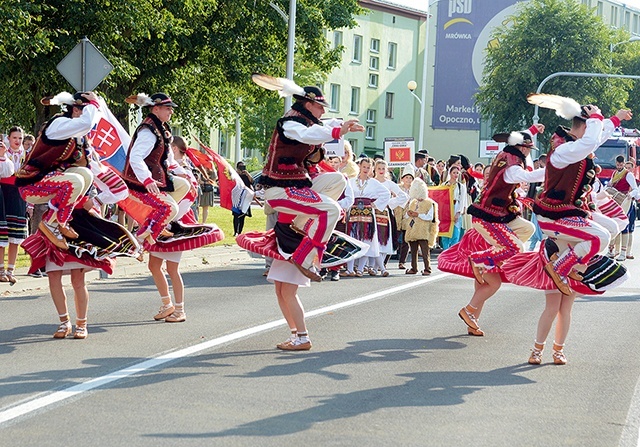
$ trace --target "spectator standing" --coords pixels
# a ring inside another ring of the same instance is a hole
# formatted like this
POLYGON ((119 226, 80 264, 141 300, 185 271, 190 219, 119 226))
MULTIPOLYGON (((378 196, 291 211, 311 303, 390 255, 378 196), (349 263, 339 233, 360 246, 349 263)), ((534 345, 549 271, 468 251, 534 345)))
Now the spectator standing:
MULTIPOLYGON (((233 217, 234 237, 242 233, 244 227, 244 223, 245 217, 252 217, 251 212, 251 207, 249 207, 245 213, 240 212, 232 211, 233 217)), ((247 171, 245 163, 239 160, 236 165, 236 170, 243 182, 249 189, 253 190, 253 179, 247 171)))

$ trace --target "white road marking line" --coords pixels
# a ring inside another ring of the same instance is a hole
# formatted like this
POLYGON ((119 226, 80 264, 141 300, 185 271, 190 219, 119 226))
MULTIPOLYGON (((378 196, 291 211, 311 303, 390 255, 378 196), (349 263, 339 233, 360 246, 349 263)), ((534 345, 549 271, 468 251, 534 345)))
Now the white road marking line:
MULTIPOLYGON (((111 373, 32 400, 22 404, 0 410, 0 424, 1 424, 86 392, 162 365, 168 362, 186 357, 205 350, 281 326, 286 325, 285 319, 280 319, 239 331, 185 348, 149 359, 131 366, 111 373)), ((369 295, 306 312, 306 317, 311 317, 331 312, 340 309, 360 304, 386 296, 391 295, 451 276, 451 274, 443 273, 423 279, 376 292, 369 295)))

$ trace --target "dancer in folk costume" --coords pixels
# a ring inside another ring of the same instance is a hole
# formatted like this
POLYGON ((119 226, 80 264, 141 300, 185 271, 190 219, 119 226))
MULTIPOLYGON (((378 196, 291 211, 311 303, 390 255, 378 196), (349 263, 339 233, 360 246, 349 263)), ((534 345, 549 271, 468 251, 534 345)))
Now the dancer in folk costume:
POLYGON ((391 193, 384 185, 370 176, 372 169, 372 160, 367 157, 359 158, 359 176, 349 180, 354 193, 354 205, 350 208, 347 220, 347 234, 369 245, 366 255, 357 261, 357 267, 353 268, 353 264, 347 263, 347 269, 349 276, 356 276, 361 277, 368 258, 378 258, 380 254, 380 245, 376 222, 376 211, 381 212, 385 210, 391 199, 391 193))
POLYGON ((411 268, 406 270, 405 274, 416 274, 418 271, 418 249, 419 247, 423 258, 424 268, 421 275, 426 276, 431 274, 430 259, 430 249, 435 245, 438 233, 439 222, 438 217, 437 203, 428 197, 428 188, 425 182, 420 179, 415 179, 411 184, 409 195, 411 200, 404 209, 403 226, 405 229, 405 238, 411 249, 411 268))
POLYGON ((397 241, 397 230, 395 217, 392 211, 398 207, 404 208, 409 199, 409 195, 401 189, 399 185, 388 178, 388 163, 384 160, 377 160, 375 164, 375 174, 374 179, 381 183, 384 187, 388 189, 391 195, 391 199, 384 210, 376 210, 376 229, 380 246, 380 254, 373 261, 369 272, 375 275, 379 269, 383 277, 390 276, 386 268, 386 258, 391 256, 395 250, 395 246, 397 241))
POLYGON ((574 100, 572 110, 564 112, 565 116, 572 119, 572 127, 570 131, 559 128, 554 135, 552 142, 552 149, 547 160, 545 183, 545 189, 534 203, 534 211, 537 215, 540 226, 546 235, 565 241, 570 245, 560 253, 557 259, 551 261, 545 266, 545 270, 561 293, 571 296, 572 292, 567 283, 568 275, 580 264, 585 265, 597 254, 608 246, 611 235, 611 231, 594 221, 590 213, 597 207, 590 200, 591 183, 595 177, 594 153, 601 144, 607 140, 621 121, 631 119, 632 115, 629 110, 621 110, 610 119, 604 119, 598 106, 590 105, 580 107, 574 100))
MULTIPOLYGON (((297 292, 299 287, 308 287, 310 283, 309 275, 305 274, 296 266, 288 260, 306 240, 307 236, 299 232, 293 224, 296 215, 278 212, 275 227, 265 233, 259 232, 250 232, 238 235, 236 241, 241 247, 272 259, 271 265, 267 273, 267 279, 274 283, 279 305, 290 330, 290 337, 282 343, 277 344, 277 348, 283 350, 302 351, 311 349, 312 344, 306 326, 304 309, 297 292)), ((335 230, 329 240, 321 262, 323 268, 331 269, 365 253, 369 247, 335 230)), ((332 168, 315 157, 315 152, 311 158, 303 161, 313 179, 332 168)), ((353 200, 348 191, 343 199, 346 203, 353 200)))
POLYGON ((64 338, 73 333, 67 305, 67 298, 62 282, 63 275, 70 274, 73 289, 76 314, 76 327, 73 337, 77 339, 88 338, 87 317, 89 296, 85 283, 85 272, 99 267, 108 274, 113 273, 113 258, 119 256, 140 257, 141 249, 136 239, 122 225, 101 217, 98 210, 100 203, 110 204, 122 199, 127 193, 122 181, 116 177, 112 177, 110 171, 101 169, 100 163, 93 155, 92 151, 88 151, 89 164, 96 175, 96 182, 101 188, 99 195, 92 185, 86 194, 77 201, 72 213, 74 229, 78 236, 68 239, 67 249, 63 249, 41 230, 28 237, 22 245, 31 258, 30 274, 40 270, 46 270, 50 292, 61 323, 52 337, 64 338))
POLYGON ((268 89, 277 90, 283 95, 292 95, 296 100, 292 107, 277 123, 269 145, 266 163, 259 181, 265 190, 264 199, 276 212, 297 215, 291 225, 306 236, 290 258, 297 268, 306 276, 315 281, 320 281, 322 277, 310 268, 318 266, 328 240, 341 214, 340 207, 336 201, 344 191, 346 180, 340 172, 326 172, 311 179, 305 161, 310 158, 323 159, 322 144, 342 137, 349 132, 361 132, 365 128, 355 120, 343 121, 333 120, 323 125, 320 119, 329 105, 320 89, 312 86, 300 87, 290 80, 262 75, 255 75, 251 78, 258 84, 268 89))
POLYGON ((633 244, 633 231, 635 226, 636 212, 635 200, 640 199, 640 190, 631 171, 625 167, 625 160, 623 156, 618 156, 615 161, 616 165, 616 169, 607 185, 608 192, 612 193, 626 212, 629 220, 628 226, 619 234, 615 238, 611 243, 609 247, 609 256, 613 257, 617 255, 616 260, 621 261, 628 259, 633 259, 633 257, 628 257, 633 244))
MULTIPOLYGON (((459 316, 467 325, 469 335, 481 336, 485 334, 479 327, 478 321, 485 302, 496 293, 502 284, 499 269, 505 261, 516 254, 524 251, 524 244, 535 231, 534 224, 523 218, 516 191, 521 183, 540 182, 544 180, 544 169, 530 171, 526 169, 528 157, 533 146, 532 136, 544 131, 544 125, 536 124, 527 131, 493 135, 495 141, 507 143, 506 147, 498 153, 491 165, 487 180, 478 199, 468 207, 467 212, 472 216, 472 227, 487 243, 490 247, 470 247, 469 263, 476 281, 474 293, 469 303, 459 311, 459 316)), ((455 250, 465 250, 463 241, 455 250)), ((472 239, 462 238, 465 243, 472 239)))
POLYGON ((168 164, 168 170, 172 176, 180 176, 188 181, 190 186, 189 192, 178 203, 178 212, 170 226, 170 236, 160 236, 154 244, 145 243, 144 247, 149 253, 148 267, 160 296, 162 305, 154 318, 157 321, 163 320, 169 323, 178 323, 186 321, 185 305, 184 301, 185 291, 183 279, 179 269, 183 252, 214 243, 224 238, 223 232, 214 224, 198 224, 192 205, 197 198, 198 181, 193 172, 194 168, 186 156, 187 146, 184 140, 180 137, 174 137, 171 146, 174 157, 174 164, 168 164), (163 270, 164 265, 170 279, 173 292, 173 300, 170 293, 168 281, 163 270), (180 168, 185 174, 177 174, 180 168))
POLYGON ((544 190, 535 201, 533 210, 537 215, 540 227, 547 237, 541 247, 540 253, 524 253, 513 256, 503 267, 504 275, 513 283, 545 290, 546 304, 538 323, 535 341, 529 360, 529 364, 540 364, 547 337, 557 316, 553 349, 553 363, 561 365, 567 364, 567 360, 563 349, 569 330, 573 303, 578 293, 599 293, 627 279, 625 269, 611 260, 597 254, 607 248, 610 239, 619 229, 618 224, 612 219, 598 212, 596 203, 592 199, 592 184, 595 177, 594 153, 621 122, 632 118, 630 110, 621 110, 610 119, 604 119, 598 107, 594 105, 581 106, 572 99, 549 95, 529 95, 529 103, 555 109, 559 116, 572 120, 571 130, 559 127, 552 138, 552 148, 547 159, 544 190), (548 278, 541 273, 541 265, 548 278))
POLYGON ((152 245, 161 235, 172 236, 167 227, 178 213, 178 204, 191 188, 190 182, 181 176, 186 174, 185 170, 176 164, 170 145, 172 140, 171 129, 168 124, 176 105, 166 93, 156 93, 150 96, 141 94, 128 97, 126 102, 148 108, 150 112, 137 128, 131 141, 122 176, 130 190, 130 204, 126 210, 132 214, 139 214, 131 211, 133 207, 138 206, 145 210, 142 218, 138 216, 140 227, 135 237, 152 245), (175 166, 173 173, 169 171, 169 166, 175 166))
POLYGON ((79 92, 73 95, 63 92, 53 97, 44 98, 41 102, 46 105, 62 105, 63 113, 56 115, 45 124, 33 148, 16 174, 16 185, 25 201, 34 204, 49 203, 50 211, 45 214, 39 226, 40 231, 58 247, 64 249, 69 248, 65 238, 75 239, 78 235, 69 224, 73 210, 78 201, 82 199, 93 182, 93 175, 88 167, 87 153, 89 148, 89 143, 85 137, 97 122, 100 117, 98 98, 94 92, 79 92))

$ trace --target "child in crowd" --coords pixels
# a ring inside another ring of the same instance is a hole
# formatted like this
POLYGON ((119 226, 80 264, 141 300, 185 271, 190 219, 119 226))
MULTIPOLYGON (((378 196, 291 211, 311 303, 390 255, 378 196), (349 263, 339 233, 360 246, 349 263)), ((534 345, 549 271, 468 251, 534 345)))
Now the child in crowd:
POLYGON ((406 274, 417 274, 418 250, 420 246, 424 264, 423 276, 431 274, 430 259, 430 248, 435 245, 439 224, 438 218, 437 205, 433 200, 428 197, 428 188, 425 182, 420 179, 415 179, 411 185, 409 195, 411 200, 405 209, 403 224, 405 231, 405 238, 411 249, 411 268, 405 271, 406 274))

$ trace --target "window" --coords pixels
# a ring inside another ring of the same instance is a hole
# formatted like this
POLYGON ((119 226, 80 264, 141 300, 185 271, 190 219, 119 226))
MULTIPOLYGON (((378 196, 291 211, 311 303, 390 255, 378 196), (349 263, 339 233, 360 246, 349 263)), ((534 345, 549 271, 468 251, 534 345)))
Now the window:
POLYGON ((360 87, 352 87, 351 92, 350 114, 358 114, 359 112, 360 91, 360 87))
POLYGON ((388 51, 389 55, 388 62, 388 68, 393 69, 397 68, 396 67, 397 59, 397 45, 396 43, 390 42, 388 46, 388 51))
POLYGON ((380 41, 381 40, 372 38, 371 41, 370 51, 373 53, 379 53, 380 49, 380 41))
POLYGON ((375 127, 373 126, 366 126, 365 138, 368 140, 372 140, 375 139, 375 127))
POLYGON ((340 85, 338 84, 331 84, 330 87, 330 110, 333 111, 338 111, 339 109, 340 95, 340 85))
POLYGON ((358 142, 359 141, 354 139, 350 139, 348 140, 352 148, 352 153, 353 155, 357 154, 358 142))
POLYGON ((379 70, 379 57, 375 56, 371 56, 370 58, 369 69, 371 70, 375 70, 375 71, 379 70))
POLYGON ((636 14, 634 14, 633 17, 633 25, 632 30, 633 34, 637 35, 639 32, 639 16, 636 14))
POLYGON ((366 122, 369 123, 375 123, 376 121, 376 110, 374 109, 368 109, 367 111, 366 118, 366 122))
POLYGON ((368 87, 378 88, 379 77, 378 74, 371 73, 370 75, 369 73, 369 82, 368 87))
POLYGON ((629 11, 626 11, 624 17, 624 28, 628 30, 630 30, 631 14, 629 11))
POLYGON ((385 118, 387 118, 392 119, 394 114, 394 93, 386 93, 385 104, 385 118))
POLYGON ((358 35, 354 35, 353 46, 353 54, 352 61, 354 62, 361 63, 362 61, 362 36, 358 35))
POLYGON ((615 6, 611 6, 611 13, 610 22, 611 26, 616 27, 618 26, 618 8, 615 6))
POLYGON ((333 47, 334 49, 339 47, 342 46, 343 40, 343 35, 342 31, 334 31, 333 40, 333 47))
POLYGON ((597 16, 602 17, 603 15, 603 3, 602 1, 598 1, 597 6, 596 12, 597 16))

